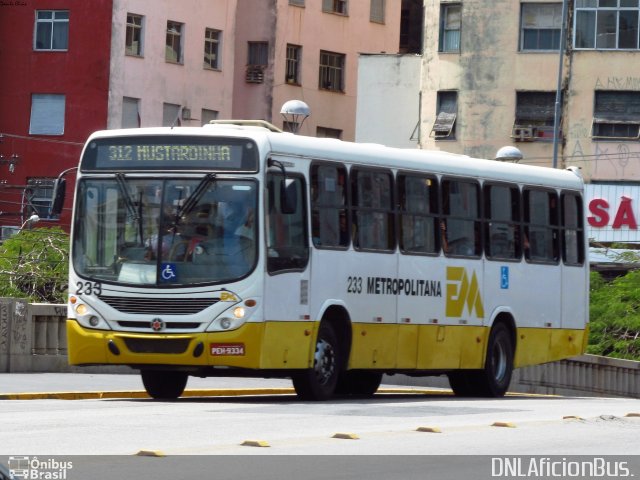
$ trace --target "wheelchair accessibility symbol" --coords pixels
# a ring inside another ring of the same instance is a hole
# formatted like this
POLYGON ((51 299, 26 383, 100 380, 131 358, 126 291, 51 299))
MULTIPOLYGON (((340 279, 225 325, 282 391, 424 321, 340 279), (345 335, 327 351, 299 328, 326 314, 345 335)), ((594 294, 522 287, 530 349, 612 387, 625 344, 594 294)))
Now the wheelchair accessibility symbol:
POLYGON ((176 268, 176 264, 170 263, 163 263, 161 266, 161 274, 160 272, 162 282, 173 282, 177 281, 176 268))

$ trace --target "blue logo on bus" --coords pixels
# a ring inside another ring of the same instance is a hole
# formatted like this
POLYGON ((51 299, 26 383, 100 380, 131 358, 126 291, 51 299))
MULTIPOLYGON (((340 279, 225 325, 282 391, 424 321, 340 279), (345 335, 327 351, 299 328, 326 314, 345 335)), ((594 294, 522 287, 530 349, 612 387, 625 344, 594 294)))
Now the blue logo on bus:
POLYGON ((507 266, 502 266, 501 269, 501 282, 500 280, 501 285, 501 289, 508 289, 509 287, 509 267, 507 266))
POLYGON ((177 273, 177 268, 176 264, 172 263, 161 263, 161 270, 160 274, 162 282, 176 282, 177 278, 176 271, 177 273))

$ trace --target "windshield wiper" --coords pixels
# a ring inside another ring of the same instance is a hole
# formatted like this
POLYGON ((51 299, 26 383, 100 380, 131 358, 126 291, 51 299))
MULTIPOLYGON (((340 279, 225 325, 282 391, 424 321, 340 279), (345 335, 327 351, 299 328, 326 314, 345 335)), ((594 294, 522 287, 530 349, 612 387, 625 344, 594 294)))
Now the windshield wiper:
POLYGON ((214 173, 208 173, 200 182, 192 193, 187 197, 182 205, 177 212, 176 217, 176 226, 179 220, 179 219, 188 214, 189 214, 198 203, 201 198, 206 191, 210 183, 215 180, 216 176, 214 173))
MULTIPOLYGON (((136 210, 135 203, 132 198, 129 191, 126 181, 125 175, 122 173, 116 173, 115 176, 120 192, 123 198, 128 211, 133 221, 138 224, 138 232, 140 239, 141 244, 143 240, 143 227, 142 218, 139 211, 136 210)), ((140 200, 140 208, 142 202, 140 200)))

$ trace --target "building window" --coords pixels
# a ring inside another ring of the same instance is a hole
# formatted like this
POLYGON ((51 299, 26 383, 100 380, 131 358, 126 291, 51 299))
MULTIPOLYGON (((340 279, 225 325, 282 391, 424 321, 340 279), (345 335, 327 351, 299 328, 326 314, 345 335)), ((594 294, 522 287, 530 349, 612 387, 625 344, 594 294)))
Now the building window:
POLYGON ((520 51, 541 51, 558 50, 560 47, 560 37, 562 21, 562 4, 548 4, 522 3, 521 22, 520 51))
POLYGON ((434 123, 431 134, 436 140, 441 139, 446 139, 450 140, 455 139, 455 125, 457 114, 457 91, 441 91, 437 93, 437 105, 436 120, 434 123))
POLYGON ((139 108, 139 104, 140 100, 137 98, 127 97, 123 97, 122 116, 122 128, 138 128, 141 126, 141 122, 139 108))
POLYGON ((49 213, 52 201, 53 187, 54 179, 48 178, 27 178, 27 187, 25 193, 26 202, 24 214, 27 218, 35 213, 42 219, 51 219, 49 213))
POLYGON ((344 78, 345 60, 346 56, 343 54, 324 51, 320 51, 320 57, 319 80, 319 88, 325 90, 340 92, 344 92, 344 78))
POLYGON ((343 15, 348 15, 348 0, 322 0, 322 11, 324 12, 335 13, 343 15))
POLYGON ((640 92, 636 91, 595 91, 595 97, 594 116, 592 128, 592 138, 604 140, 637 140, 640 136, 640 92))
POLYGON ((219 111, 208 109, 204 109, 204 107, 201 111, 201 125, 203 125, 207 124, 211 121, 217 119, 219 115, 219 111))
POLYGON ((371 0, 370 5, 370 22, 385 24, 385 0, 371 0))
POLYGON ((172 21, 167 22, 166 40, 165 59, 167 62, 180 64, 183 63, 182 42, 184 24, 172 21))
POLYGON ((305 0, 289 0, 289 4, 292 5, 302 7, 306 6, 305 5, 305 0))
POLYGON ((68 50, 69 25, 69 11, 63 10, 44 10, 36 12, 36 20, 34 46, 35 50, 68 50))
POLYGON ((638 18, 640 11, 638 0, 577 0, 575 11, 575 21, 574 30, 575 34, 574 43, 575 48, 582 49, 638 49, 639 22, 638 18))
POLYGON ((29 133, 35 135, 63 135, 65 123, 65 106, 66 100, 65 95, 55 94, 33 94, 32 99, 30 123, 29 133))
POLYGON ((181 110, 181 105, 167 103, 163 103, 163 117, 162 126, 167 126, 172 127, 181 125, 181 120, 180 116, 181 110))
POLYGON ((439 50, 441 52, 460 52, 461 24, 461 5, 458 4, 441 5, 440 27, 439 50))
POLYGON ((143 16, 134 14, 127 14, 126 37, 126 47, 125 51, 126 55, 137 56, 142 56, 143 52, 142 48, 143 44, 143 16))
POLYGON ((301 84, 300 75, 300 65, 302 54, 302 47, 297 45, 289 44, 288 43, 286 51, 286 76, 285 80, 287 84, 299 85, 301 84))
POLYGON ((204 69, 213 69, 215 70, 219 69, 219 52, 221 32, 207 27, 205 31, 204 54, 204 69))
POLYGON ((342 130, 333 128, 317 126, 316 131, 316 138, 329 138, 342 139, 342 130))
POLYGON ((512 131, 511 137, 518 141, 553 140, 556 92, 516 92, 516 107, 515 122, 512 131))
POLYGON ((248 54, 246 76, 245 78, 247 83, 264 83, 264 72, 268 64, 268 59, 269 49, 268 42, 248 42, 248 54))

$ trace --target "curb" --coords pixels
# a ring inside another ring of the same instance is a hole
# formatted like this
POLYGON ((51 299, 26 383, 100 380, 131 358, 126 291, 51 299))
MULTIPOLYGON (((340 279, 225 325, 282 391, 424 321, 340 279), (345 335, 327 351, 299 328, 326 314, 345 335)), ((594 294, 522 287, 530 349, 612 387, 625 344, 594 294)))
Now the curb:
MULTIPOLYGON (((143 390, 103 391, 81 392, 49 392, 15 393, 0 394, 0 400, 35 400, 44 399, 67 400, 104 399, 150 399, 149 395, 143 390)), ((296 391, 292 388, 257 388, 253 389, 186 389, 180 398, 199 397, 223 397, 246 396, 275 395, 294 395, 296 391)), ((452 392, 445 390, 401 388, 380 388, 377 393, 384 394, 442 395, 452 395, 452 392)))

